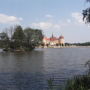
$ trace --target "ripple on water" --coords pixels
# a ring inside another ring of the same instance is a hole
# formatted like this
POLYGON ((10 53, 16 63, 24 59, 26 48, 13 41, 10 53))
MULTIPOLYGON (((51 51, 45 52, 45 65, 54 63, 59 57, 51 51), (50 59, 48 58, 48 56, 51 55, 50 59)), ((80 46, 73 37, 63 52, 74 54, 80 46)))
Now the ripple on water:
POLYGON ((39 49, 41 50, 36 49, 36 50, 29 53, 20 54, 12 53, 0 53, 0 90, 47 90, 48 85, 47 84, 47 80, 50 80, 48 79, 53 78, 54 80, 54 85, 63 85, 67 79, 73 77, 75 75, 77 75, 85 73, 86 69, 84 65, 86 61, 90 59, 90 48, 83 48, 85 49, 79 48, 71 48, 66 49, 62 48, 64 49, 39 49))

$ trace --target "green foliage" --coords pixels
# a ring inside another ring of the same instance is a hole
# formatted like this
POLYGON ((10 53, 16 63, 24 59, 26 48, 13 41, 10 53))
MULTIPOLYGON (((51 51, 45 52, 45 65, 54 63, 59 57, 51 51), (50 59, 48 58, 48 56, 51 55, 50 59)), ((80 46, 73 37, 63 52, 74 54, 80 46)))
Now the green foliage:
POLYGON ((49 90, 53 90, 54 86, 53 88, 53 83, 54 79, 52 78, 51 78, 47 81, 48 83, 49 90))
POLYGON ((83 19, 86 23, 90 23, 90 8, 86 8, 88 9, 83 10, 83 19))
POLYGON ((8 33, 3 32, 1 33, 0 34, 0 47, 3 48, 8 48, 9 46, 9 38, 7 34, 8 33))
POLYGON ((90 60, 88 60, 85 64, 85 66, 89 67, 88 68, 88 75, 90 75, 90 60))
POLYGON ((88 2, 90 2, 90 0, 85 0, 88 2))
MULTIPOLYGON (((83 15, 83 19, 85 22, 86 23, 90 23, 90 7, 88 8, 82 11, 84 12, 82 13, 83 15)), ((90 2, 90 0, 85 0, 88 2, 90 2)))
POLYGON ((77 76, 76 76, 73 78, 68 80, 66 84, 65 84, 63 88, 63 86, 61 87, 62 86, 57 86, 55 87, 54 83, 54 79, 50 78, 48 81, 48 85, 49 89, 47 90, 90 90, 90 76, 88 73, 87 75, 77 76))
POLYGON ((54 87, 55 85, 54 86, 55 82, 54 84, 54 78, 50 78, 48 81, 48 84, 49 90, 90 90, 90 60, 88 60, 85 64, 85 66, 88 66, 88 73, 85 75, 81 75, 75 76, 71 79, 68 80, 64 86, 65 87, 61 86, 54 87))
POLYGON ((14 42, 14 48, 20 48, 20 45, 21 47, 24 39, 24 34, 23 30, 21 26, 16 26, 15 29, 15 31, 12 37, 12 39, 14 42))
POLYGON ((15 29, 15 31, 12 37, 13 40, 18 41, 22 41, 24 38, 24 34, 23 30, 21 26, 16 26, 15 29))
POLYGON ((25 41, 27 44, 27 46, 32 45, 32 46, 36 46, 40 44, 42 42, 43 36, 42 31, 38 29, 36 29, 26 28, 25 30, 24 28, 25 37, 25 41))
MULTIPOLYGON (((42 31, 38 29, 27 28, 23 29, 20 25, 16 25, 18 26, 15 26, 15 28, 13 28, 12 32, 13 30, 13 35, 12 33, 10 37, 8 36, 10 33, 9 34, 3 33, 1 33, 0 39, 1 37, 0 43, 5 42, 4 44, 1 44, 1 46, 8 42, 8 48, 15 50, 18 49, 19 50, 23 50, 24 49, 26 51, 32 50, 33 49, 42 42, 43 36, 42 31)), ((8 32, 10 29, 9 27, 8 32)))
POLYGON ((65 90, 62 88, 64 87, 60 85, 56 85, 55 82, 55 78, 53 78, 55 77, 51 78, 48 80, 47 81, 48 86, 48 90, 65 90))
POLYGON ((90 76, 89 75, 86 75, 82 76, 77 76, 72 79, 73 80, 68 80, 67 84, 66 85, 65 90, 89 90, 90 88, 90 76))
POLYGON ((83 43, 75 43, 72 45, 81 46, 90 46, 90 42, 87 42, 83 43))

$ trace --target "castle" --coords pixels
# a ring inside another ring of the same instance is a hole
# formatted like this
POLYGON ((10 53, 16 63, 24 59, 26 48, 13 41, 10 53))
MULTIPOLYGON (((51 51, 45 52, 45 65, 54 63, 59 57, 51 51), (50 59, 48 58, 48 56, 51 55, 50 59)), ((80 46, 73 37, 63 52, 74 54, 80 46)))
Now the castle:
POLYGON ((55 37, 52 33, 52 36, 50 38, 46 37, 43 38, 43 42, 44 46, 48 46, 46 45, 53 46, 59 46, 57 45, 63 46, 65 43, 64 36, 61 35, 61 36, 57 38, 58 37, 55 37))

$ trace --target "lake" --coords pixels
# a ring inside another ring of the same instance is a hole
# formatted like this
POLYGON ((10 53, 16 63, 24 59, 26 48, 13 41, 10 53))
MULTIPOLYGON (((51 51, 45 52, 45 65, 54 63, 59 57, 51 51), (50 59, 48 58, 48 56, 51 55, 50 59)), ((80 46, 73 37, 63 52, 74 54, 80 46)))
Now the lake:
POLYGON ((85 66, 85 62, 87 62, 90 58, 90 48, 55 48, 57 49, 51 48, 47 48, 49 49, 35 49, 34 51, 27 53, 14 53, 0 52, 0 90, 47 90, 48 85, 47 84, 47 80, 51 79, 49 78, 54 78, 54 83, 57 85, 64 85, 66 80, 76 75, 80 75, 86 73, 87 69, 85 66))

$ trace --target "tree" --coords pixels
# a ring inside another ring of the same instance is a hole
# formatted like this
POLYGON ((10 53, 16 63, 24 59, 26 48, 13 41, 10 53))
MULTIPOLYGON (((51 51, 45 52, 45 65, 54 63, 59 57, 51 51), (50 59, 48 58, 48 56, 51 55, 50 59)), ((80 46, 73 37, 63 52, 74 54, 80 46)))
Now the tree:
POLYGON ((14 48, 18 48, 22 47, 24 39, 24 33, 22 27, 18 25, 18 26, 15 27, 15 31, 12 36, 12 40, 14 43, 14 48))
POLYGON ((42 43, 43 35, 42 30, 36 29, 34 29, 33 36, 32 35, 34 42, 35 45, 40 45, 42 43))
POLYGON ((88 2, 90 2, 90 0, 85 0, 88 2))
POLYGON ((24 28, 25 40, 25 45, 29 48, 36 48, 34 47, 38 45, 42 42, 43 36, 42 31, 38 29, 26 28, 25 30, 24 28))
POLYGON ((21 51, 19 50, 29 50, 34 49, 34 48, 42 43, 43 35, 42 30, 37 29, 27 28, 23 29, 20 25, 17 25, 17 26, 6 29, 5 28, 6 32, 7 33, 1 33, 0 36, 0 45, 2 46, 6 45, 9 49, 9 50, 13 50, 12 51, 17 49, 17 50, 21 51))
MULTIPOLYGON (((88 8, 82 11, 84 12, 82 13, 83 15, 83 19, 86 23, 90 23, 90 7, 88 8)), ((88 2, 90 2, 90 0, 85 0, 88 2)))
POLYGON ((26 28, 25 30, 24 28, 25 40, 25 45, 27 48, 31 48, 32 46, 33 36, 32 38, 33 34, 33 30, 30 28, 26 28))
POLYGON ((8 32, 8 37, 9 35, 10 40, 12 40, 12 37, 15 31, 15 28, 17 27, 12 26, 9 28, 7 28, 8 32))
POLYGON ((5 48, 9 47, 9 38, 7 34, 8 33, 3 32, 1 33, 0 34, 0 47, 5 48))

